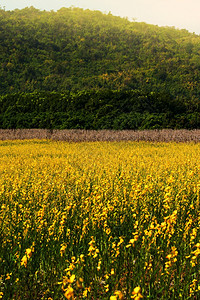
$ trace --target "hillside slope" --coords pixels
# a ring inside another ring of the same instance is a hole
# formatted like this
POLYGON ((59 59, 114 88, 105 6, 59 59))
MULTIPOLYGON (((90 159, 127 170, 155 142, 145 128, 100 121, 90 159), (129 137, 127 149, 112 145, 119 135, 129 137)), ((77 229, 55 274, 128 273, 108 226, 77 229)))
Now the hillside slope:
POLYGON ((186 30, 177 30, 173 28, 160 27, 143 23, 131 22, 126 19, 104 14, 98 11, 93 11, 76 8, 63 8, 56 12, 41 11, 32 7, 21 10, 9 11, 0 10, 0 93, 4 94, 16 92, 51 91, 79 90, 92 88, 99 89, 107 88, 114 89, 140 89, 150 91, 164 91, 175 97, 179 97, 193 101, 199 99, 200 93, 199 83, 200 75, 200 36, 190 33, 186 30))
POLYGON ((178 30, 174 28, 153 26, 143 23, 131 22, 124 18, 116 17, 110 14, 76 8, 63 8, 56 12, 41 11, 32 7, 21 10, 9 11, 0 10, 0 128, 56 128, 60 129, 71 128, 94 129, 141 129, 164 128, 200 128, 200 36, 190 33, 186 30, 178 30))

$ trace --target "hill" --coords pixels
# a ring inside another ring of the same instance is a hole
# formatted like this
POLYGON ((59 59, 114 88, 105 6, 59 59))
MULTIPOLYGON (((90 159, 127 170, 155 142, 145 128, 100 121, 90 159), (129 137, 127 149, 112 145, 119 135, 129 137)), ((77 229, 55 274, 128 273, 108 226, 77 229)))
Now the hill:
MULTIPOLYGON (((150 98, 163 99, 165 104, 167 100, 178 103, 184 108, 181 113, 193 113, 199 111, 200 89, 199 83, 200 77, 200 36, 190 33, 186 30, 179 30, 169 27, 160 27, 144 23, 132 22, 124 18, 116 17, 110 14, 104 14, 98 11, 85 10, 78 8, 63 8, 56 12, 41 11, 31 7, 20 10, 8 11, 0 10, 0 87, 1 101, 5 101, 5 95, 25 93, 42 93, 44 98, 44 93, 54 92, 59 93, 77 93, 81 91, 95 90, 102 94, 104 90, 117 91, 139 91, 137 98, 142 95, 150 98)), ((153 112, 150 108, 150 113, 162 113, 157 106, 153 112)), ((197 121, 193 127, 198 127, 197 121)), ((118 104, 114 103, 118 110, 118 104)))

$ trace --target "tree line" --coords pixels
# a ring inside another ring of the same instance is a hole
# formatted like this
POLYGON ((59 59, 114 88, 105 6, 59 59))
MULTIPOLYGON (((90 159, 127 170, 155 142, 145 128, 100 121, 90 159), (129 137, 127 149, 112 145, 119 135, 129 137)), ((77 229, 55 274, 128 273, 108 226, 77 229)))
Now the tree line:
POLYGON ((90 90, 92 89, 73 92, 47 92, 19 93, 3 95, 0 98, 0 128, 8 129, 23 128, 38 128, 61 129, 71 129, 75 128, 80 129, 112 129, 116 130, 127 129, 158 129, 169 128, 178 129, 183 128, 192 129, 200 127, 200 107, 186 103, 180 101, 167 94, 152 92, 148 93, 138 90, 90 90))

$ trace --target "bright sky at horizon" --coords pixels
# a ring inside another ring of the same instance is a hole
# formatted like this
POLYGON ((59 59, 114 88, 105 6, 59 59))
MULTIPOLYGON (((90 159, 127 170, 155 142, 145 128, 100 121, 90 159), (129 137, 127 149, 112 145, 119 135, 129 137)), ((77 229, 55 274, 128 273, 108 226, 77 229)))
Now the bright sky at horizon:
POLYGON ((125 0, 121 1, 117 0, 41 0, 0 0, 0 6, 5 8, 7 10, 12 10, 16 8, 21 9, 25 7, 33 6, 36 8, 43 10, 57 10, 63 7, 68 7, 72 6, 84 8, 84 9, 99 10, 106 13, 110 12, 114 15, 123 17, 127 17, 131 20, 134 19, 139 22, 144 22, 161 26, 173 26, 180 29, 186 29, 191 32, 195 32, 196 34, 200 34, 200 0, 125 0))

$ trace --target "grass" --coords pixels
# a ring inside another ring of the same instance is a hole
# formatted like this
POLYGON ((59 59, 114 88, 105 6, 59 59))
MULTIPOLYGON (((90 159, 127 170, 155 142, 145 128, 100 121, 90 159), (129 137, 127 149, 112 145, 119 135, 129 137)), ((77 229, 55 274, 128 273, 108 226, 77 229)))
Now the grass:
POLYGON ((0 129, 0 140, 37 139, 47 139, 74 142, 99 141, 130 141, 171 142, 171 141, 178 142, 200 142, 200 129, 192 130, 184 130, 186 129, 178 130, 167 129, 159 130, 97 130, 87 130, 73 129, 69 130, 33 129, 0 129))

